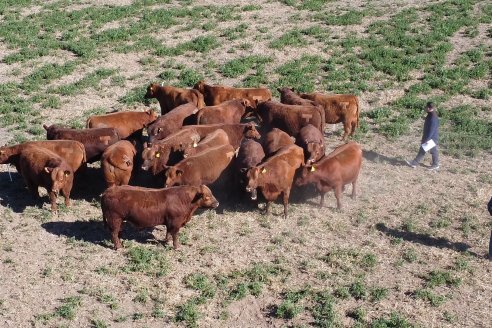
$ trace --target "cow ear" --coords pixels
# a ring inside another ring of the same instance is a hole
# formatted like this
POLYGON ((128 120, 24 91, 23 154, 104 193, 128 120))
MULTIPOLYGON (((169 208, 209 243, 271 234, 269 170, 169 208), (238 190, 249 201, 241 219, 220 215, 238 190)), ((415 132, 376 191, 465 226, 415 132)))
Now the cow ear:
POLYGON ((315 172, 316 170, 315 166, 313 165, 312 164, 310 171, 311 172, 315 172))
POLYGON ((0 150, 0 155, 4 154, 6 152, 4 150, 0 150))
POLYGON ((53 170, 53 168, 48 167, 44 167, 44 171, 47 173, 51 173, 53 170))
POLYGON ((155 158, 159 158, 160 156, 160 152, 156 152, 155 154, 155 158))
POLYGON ((160 126, 157 130, 157 133, 159 133, 163 130, 162 129, 160 126))
POLYGON ((245 173, 248 171, 248 168, 242 168, 241 167, 240 172, 244 174, 245 173))
POLYGON ((71 174, 71 172, 67 170, 65 171, 64 172, 64 176, 67 177, 71 174))
POLYGON ((267 171, 265 167, 261 170, 262 175, 263 174, 267 172, 267 171))
POLYGON ((177 176, 181 176, 183 173, 183 171, 179 169, 177 170, 176 171, 177 176))
POLYGON ((46 130, 48 130, 48 126, 45 124, 43 124, 43 128, 46 130))

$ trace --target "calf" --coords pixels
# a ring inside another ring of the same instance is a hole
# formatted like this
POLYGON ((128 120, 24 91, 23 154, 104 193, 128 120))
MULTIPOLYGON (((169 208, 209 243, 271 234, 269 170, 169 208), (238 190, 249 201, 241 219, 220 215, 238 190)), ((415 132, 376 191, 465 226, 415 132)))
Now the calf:
POLYGON ((234 155, 234 148, 228 144, 226 145, 220 146, 208 149, 202 152, 184 159, 175 165, 168 168, 165 173, 166 183, 165 181, 165 186, 183 185, 192 185, 197 186, 203 184, 212 184, 220 177, 222 173, 229 165, 234 155))
POLYGON ((248 99, 252 106, 255 107, 257 103, 266 101, 271 100, 272 94, 270 90, 266 88, 236 88, 224 86, 216 85, 218 86, 207 85, 204 81, 200 81, 193 87, 202 93, 204 97, 205 103, 208 106, 212 106, 217 105, 225 101, 236 99, 241 99, 243 98, 248 99))
POLYGON ((257 188, 260 189, 267 202, 265 210, 265 213, 269 213, 271 202, 276 200, 281 193, 283 193, 284 217, 286 220, 288 212, 288 204, 290 192, 296 170, 303 164, 304 160, 303 149, 295 145, 290 145, 280 150, 274 155, 259 165, 251 168, 247 172, 246 176, 248 181, 246 191, 251 193, 251 197, 254 201, 257 197, 257 188))
POLYGON ((295 105, 304 105, 319 106, 315 102, 311 100, 305 99, 301 97, 291 89, 285 87, 283 88, 277 88, 280 94, 280 102, 284 104, 295 105))
POLYGON ((148 126, 149 124, 157 119, 157 114, 152 110, 146 110, 142 112, 126 111, 112 113, 103 115, 91 116, 87 119, 86 126, 88 128, 115 128, 117 131, 120 139, 125 139, 131 136, 137 138, 141 137, 143 128, 148 126))
POLYGON ((300 176, 296 181, 296 185, 301 186, 309 183, 313 183, 321 194, 320 207, 323 207, 325 193, 332 189, 334 189, 338 209, 342 209, 341 199, 341 195, 346 184, 352 183, 352 198, 355 199, 356 195, 356 183, 360 171, 362 160, 362 151, 360 146, 354 142, 350 142, 337 148, 331 153, 326 156, 319 161, 309 166, 304 167, 300 176))
POLYGON ((149 142, 153 142, 157 140, 161 140, 165 138, 173 133, 178 132, 184 124, 185 119, 197 113, 199 109, 195 105, 191 103, 186 103, 175 108, 160 117, 154 122, 150 124, 147 128, 148 133, 149 137, 149 142))
POLYGON ((305 157, 306 164, 311 164, 321 159, 325 154, 325 146, 323 134, 316 128, 313 125, 309 124, 301 129, 296 139, 296 144, 302 148, 303 148, 305 157))
POLYGON ((199 109, 203 108, 205 104, 203 95, 198 90, 192 89, 187 89, 179 88, 171 86, 161 86, 157 84, 150 84, 147 89, 147 92, 145 96, 146 99, 151 98, 156 98, 159 102, 161 110, 161 115, 163 115, 180 105, 191 103, 199 109))
POLYGON ((344 126, 344 134, 341 140, 346 140, 349 135, 352 136, 355 132, 356 127, 359 127, 359 116, 360 110, 358 97, 354 95, 343 94, 327 95, 319 93, 313 93, 309 94, 301 92, 300 97, 311 100, 320 105, 324 108, 325 116, 325 123, 334 124, 342 122, 344 126))
POLYGON ((71 140, 51 140, 47 141, 32 141, 8 147, 6 146, 0 147, 0 164, 14 164, 19 172, 19 158, 20 154, 24 148, 33 146, 48 149, 64 159, 71 167, 74 172, 78 170, 82 165, 86 163, 86 157, 85 148, 83 144, 77 141, 71 140))
POLYGON ((210 133, 218 129, 224 130, 228 135, 230 144, 236 149, 238 148, 243 138, 251 138, 260 139, 261 137, 255 126, 251 123, 245 123, 243 124, 220 124, 202 125, 198 125, 184 126, 183 130, 191 129, 199 133, 201 138, 205 137, 210 133))
POLYGON ((310 105, 287 105, 272 101, 268 101, 258 105, 256 113, 262 124, 264 130, 268 131, 275 127, 276 127, 286 132, 292 136, 296 136, 302 127, 308 124, 312 124, 322 132, 324 129, 324 113, 322 109, 318 107, 314 107, 310 105))
POLYGON ((182 154, 184 150, 191 146, 196 146, 200 140, 200 136, 194 129, 186 129, 175 133, 162 140, 160 140, 150 146, 144 145, 144 149, 142 153, 143 164, 142 165, 142 169, 146 171, 151 170, 152 174, 156 175, 164 171, 169 165, 173 165, 180 161, 183 157, 182 154))
POLYGON ((271 131, 266 134, 263 142, 263 146, 267 157, 271 155, 280 149, 287 146, 295 143, 295 138, 289 135, 285 132, 277 128, 273 128, 271 131))
POLYGON ((123 221, 128 221, 138 228, 143 228, 154 227, 158 225, 165 225, 167 230, 166 237, 167 242, 172 235, 174 249, 178 249, 179 245, 178 238, 179 229, 189 222, 194 213, 199 207, 210 208, 216 208, 219 204, 208 187, 203 185, 199 186, 184 186, 160 189, 153 189, 140 187, 126 186, 117 186, 109 188, 102 194, 101 205, 104 223, 111 231, 111 235, 114 246, 116 250, 122 247, 119 235, 123 221))
POLYGON ((236 152, 237 152, 236 158, 234 162, 236 170, 235 175, 236 182, 235 183, 240 185, 240 189, 244 191, 246 176, 246 172, 251 168, 256 166, 262 162, 265 157, 265 153, 261 144, 253 139, 243 139, 239 148, 236 152))
POLYGON ((236 99, 232 100, 226 101, 220 104, 212 106, 207 106, 203 108, 198 112, 197 117, 197 124, 239 124, 242 117, 246 115, 247 108, 251 108, 252 105, 248 99, 236 99))
POLYGON ((214 131, 209 134, 196 145, 188 144, 183 153, 184 158, 188 157, 214 147, 221 146, 229 144, 229 139, 227 135, 223 129, 219 129, 214 131))
POLYGON ((107 187, 126 185, 129 183, 133 168, 133 163, 136 152, 135 146, 130 142, 125 140, 121 140, 110 146, 103 153, 101 160, 101 164, 107 187))
POLYGON ((54 125, 49 126, 43 125, 43 126, 47 132, 47 140, 73 140, 81 142, 85 148, 87 162, 92 163, 100 159, 101 155, 107 147, 120 140, 116 129, 112 128, 77 129, 72 129, 54 125))
POLYGON ((65 160, 50 150, 34 146, 29 146, 22 149, 19 158, 19 166, 20 172, 30 192, 39 197, 38 187, 40 186, 46 189, 49 195, 51 206, 51 212, 57 213, 57 206, 56 202, 58 193, 61 192, 65 199, 65 205, 69 207, 70 203, 69 197, 73 184, 73 169, 65 160))

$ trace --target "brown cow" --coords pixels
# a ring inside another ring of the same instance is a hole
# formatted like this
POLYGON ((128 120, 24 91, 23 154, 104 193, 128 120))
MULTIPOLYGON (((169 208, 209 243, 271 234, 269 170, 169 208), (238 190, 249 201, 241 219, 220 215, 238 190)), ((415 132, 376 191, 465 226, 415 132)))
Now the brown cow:
POLYGON ((236 171, 235 179, 236 179, 235 183, 239 185, 241 190, 244 190, 246 178, 246 172, 251 168, 256 166, 262 162, 265 157, 265 153, 261 144, 253 139, 243 139, 239 148, 236 152, 237 152, 236 158, 234 162, 236 171))
POLYGON ((283 87, 285 88, 277 88, 280 94, 280 102, 284 104, 295 105, 304 105, 319 106, 315 102, 301 97, 291 89, 289 88, 283 87))
POLYGON ((125 139, 131 136, 141 137, 142 133, 142 129, 157 119, 157 113, 152 110, 146 110, 142 112, 128 111, 117 112, 103 115, 97 115, 91 116, 87 119, 86 126, 88 128, 115 128, 117 131, 120 139, 125 139))
POLYGON ((166 181, 164 186, 187 185, 192 185, 197 186, 203 184, 211 184, 215 182, 229 165, 234 156, 234 148, 228 144, 221 146, 211 148, 184 159, 175 165, 168 168, 165 173, 166 181))
POLYGON ((14 164, 19 172, 19 158, 20 154, 25 147, 33 146, 43 148, 52 151, 64 159, 72 168, 74 172, 78 170, 80 166, 86 163, 86 157, 85 148, 83 144, 77 141, 71 140, 50 140, 48 141, 44 140, 42 141, 32 141, 8 147, 6 146, 0 147, 0 164, 14 164))
POLYGON ((251 197, 254 201, 257 197, 257 188, 260 189, 267 202, 265 212, 268 215, 271 202, 276 200, 281 193, 283 193, 284 217, 286 220, 288 212, 288 204, 290 192, 296 170, 304 163, 304 156, 302 148, 295 145, 290 145, 280 150, 274 155, 259 165, 249 169, 246 175, 248 182, 246 191, 251 193, 251 197))
POLYGON ((196 146, 200 140, 200 135, 193 129, 182 130, 172 134, 165 139, 160 140, 149 146, 145 145, 142 154, 143 163, 141 168, 146 171, 150 169, 153 175, 156 175, 164 171, 169 165, 173 165, 183 159, 182 153, 191 145, 196 146))
POLYGON ((319 93, 313 93, 309 94, 301 92, 300 97, 311 100, 322 106, 325 112, 325 119, 326 123, 333 124, 343 122, 344 126, 344 134, 341 140, 346 140, 347 136, 352 136, 355 132, 356 127, 359 127, 359 119, 360 109, 358 97, 354 95, 343 94, 327 95, 319 93))
POLYGON ((362 160, 362 151, 360 146, 354 142, 350 142, 337 148, 331 153, 326 156, 319 161, 309 166, 304 167, 300 176, 296 181, 296 185, 301 186, 310 183, 314 184, 321 195, 320 206, 323 207, 325 193, 332 189, 334 189, 338 209, 342 209, 341 197, 345 184, 352 183, 352 198, 355 199, 356 195, 356 183, 360 171, 362 160))
POLYGON ((277 128, 273 128, 271 131, 266 134, 263 141, 263 145, 266 155, 269 156, 277 151, 282 148, 295 143, 295 138, 289 135, 285 132, 277 128))
POLYGON ((147 128, 150 143, 155 141, 164 139, 171 134, 179 131, 183 125, 185 120, 186 119, 194 114, 196 114, 199 110, 194 104, 190 103, 186 103, 175 108, 160 117, 154 122, 150 124, 147 128))
POLYGON ((105 150, 101 158, 101 167, 103 171, 107 187, 126 185, 128 184, 132 173, 134 158, 136 154, 135 146, 130 142, 126 140, 121 140, 110 146, 105 150))
POLYGON ((51 212, 57 213, 57 206, 56 202, 57 196, 60 191, 64 197, 66 206, 70 206, 70 194, 73 184, 73 171, 71 166, 62 158, 50 150, 35 146, 29 146, 22 149, 19 158, 19 164, 20 172, 23 177, 30 192, 39 197, 38 186, 44 187, 48 192, 51 204, 51 212))
POLYGON ((157 84, 150 84, 147 89, 147 92, 145 96, 146 99, 151 98, 156 98, 159 102, 161 110, 161 115, 163 115, 180 105, 191 103, 199 109, 203 108, 205 104, 203 95, 198 90, 192 89, 187 89, 179 88, 171 86, 161 86, 157 84))
POLYGON ((309 124, 301 129, 296 139, 296 144, 302 148, 303 148, 305 157, 306 164, 310 164, 315 162, 321 159, 325 154, 325 146, 323 134, 316 128, 313 125, 309 124))
POLYGON ((239 124, 241 120, 247 113, 247 109, 251 109, 252 105, 248 99, 236 99, 232 100, 226 101, 218 105, 212 106, 207 106, 203 108, 198 112, 197 117, 197 124, 239 124))
POLYGON ((122 247, 119 235, 123 221, 128 221, 138 228, 143 228, 154 227, 158 225, 165 225, 167 230, 166 237, 166 241, 172 236, 174 249, 178 249, 179 245, 178 238, 179 229, 189 222, 194 213, 199 207, 210 208, 216 208, 219 204, 208 187, 202 185, 200 186, 184 186, 160 189, 154 189, 130 186, 117 186, 109 188, 103 193, 101 200, 101 205, 104 223, 111 231, 111 236, 116 250, 122 247))
POLYGON ((208 85, 203 81, 199 81, 194 87, 194 88, 202 93, 204 97, 205 103, 208 106, 212 106, 217 105, 225 101, 236 99, 240 99, 244 98, 249 100, 252 106, 255 107, 257 103, 267 101, 272 99, 272 94, 270 90, 266 88, 236 88, 218 85, 214 86, 208 85))
POLYGON ((184 126, 183 130, 191 129, 199 133, 201 138, 205 137, 210 133, 218 129, 224 130, 228 135, 230 144, 236 149, 238 148, 243 138, 251 138, 260 139, 261 137, 254 124, 250 123, 244 123, 242 124, 222 124, 200 125, 196 125, 184 126))
POLYGON ((221 129, 217 129, 209 134, 204 138, 196 145, 192 145, 190 144, 186 147, 184 151, 183 156, 185 158, 189 157, 206 150, 210 148, 214 148, 215 147, 229 144, 229 139, 227 133, 221 129))
POLYGON ((100 159, 100 157, 106 148, 116 142, 120 140, 116 129, 112 128, 78 129, 72 129, 54 125, 49 126, 43 125, 43 126, 47 132, 47 140, 73 140, 81 142, 85 147, 87 163, 92 163, 100 159))
POLYGON ((310 105, 288 105, 272 101, 269 101, 258 104, 256 112, 264 130, 268 131, 275 127, 276 127, 286 132, 292 136, 296 136, 302 127, 308 124, 312 124, 322 132, 324 131, 324 111, 319 107, 314 107, 310 105))

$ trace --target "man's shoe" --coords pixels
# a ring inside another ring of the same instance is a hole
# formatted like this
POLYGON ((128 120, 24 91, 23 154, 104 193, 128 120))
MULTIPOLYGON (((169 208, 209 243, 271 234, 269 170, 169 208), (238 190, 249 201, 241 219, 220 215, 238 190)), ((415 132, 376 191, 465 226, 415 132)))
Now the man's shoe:
POLYGON ((417 165, 416 164, 414 161, 406 161, 407 165, 413 168, 416 168, 417 165))
POLYGON ((439 165, 433 165, 427 169, 430 171, 438 171, 439 169, 439 165))

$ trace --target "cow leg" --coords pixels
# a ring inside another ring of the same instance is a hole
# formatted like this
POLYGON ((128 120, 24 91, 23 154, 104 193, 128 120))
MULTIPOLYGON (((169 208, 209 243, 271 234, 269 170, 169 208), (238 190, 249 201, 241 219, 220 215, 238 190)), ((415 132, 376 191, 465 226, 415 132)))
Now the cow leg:
POLYGON ((57 212, 57 205, 56 203, 57 197, 54 192, 49 192, 49 197, 51 205, 51 210, 55 215, 57 212))
POLYGON ((70 206, 70 191, 68 191, 64 189, 61 190, 63 197, 64 195, 65 200, 65 204, 67 207, 70 206))
POLYGON ((106 217, 106 221, 105 219, 107 225, 111 231, 111 238, 113 242, 114 246, 114 249, 117 250, 122 247, 122 246, 121 242, 119 238, 121 229, 121 227, 123 220, 120 218, 110 218, 106 217))
POLYGON ((351 198, 355 200, 356 198, 356 183, 357 181, 356 180, 352 182, 352 191, 351 198))
POLYGON ((337 202, 337 209, 340 210, 342 209, 341 198, 342 192, 342 188, 341 186, 337 186, 335 189, 335 195, 337 202))
POLYGON ((344 122, 344 134, 341 140, 344 141, 348 138, 347 137, 351 131, 351 126, 350 122, 344 122))
POLYGON ((324 204, 325 192, 320 192, 320 208, 322 208, 324 204))
POLYGON ((179 244, 178 237, 179 229, 175 229, 173 228, 170 232, 171 236, 172 234, 173 244, 174 250, 178 250, 179 246, 180 246, 179 244))
POLYGON ((264 212, 263 214, 267 215, 270 214, 270 209, 271 201, 267 201, 264 212))
POLYGON ((287 219, 288 211, 288 204, 290 192, 290 189, 286 189, 288 190, 284 191, 283 195, 284 213, 284 219, 287 219))

